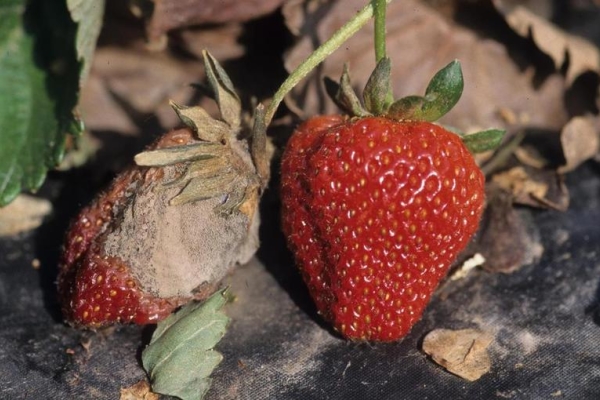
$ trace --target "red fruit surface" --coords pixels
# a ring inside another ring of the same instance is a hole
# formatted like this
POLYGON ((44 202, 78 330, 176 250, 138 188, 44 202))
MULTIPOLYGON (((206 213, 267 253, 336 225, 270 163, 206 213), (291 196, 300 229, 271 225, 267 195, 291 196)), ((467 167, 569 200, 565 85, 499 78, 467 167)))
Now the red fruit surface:
MULTIPOLYGON (((131 323, 144 324, 155 323, 165 318, 177 307, 192 299, 190 298, 161 298, 145 292, 130 274, 128 265, 118 258, 106 256, 103 252, 103 245, 106 233, 116 228, 119 223, 120 214, 128 201, 132 201, 135 191, 144 185, 154 185, 162 176, 162 170, 155 168, 141 168, 134 166, 116 177, 109 189, 101 194, 88 206, 83 209, 72 223, 67 234, 59 267, 58 292, 64 317, 70 324, 80 327, 97 328, 116 323, 131 323)), ((158 148, 169 147, 188 143, 193 140, 193 133, 188 128, 170 132, 161 138, 153 147, 158 148)))
POLYGON ((459 137, 437 125, 425 122, 401 122, 382 117, 349 119, 339 116, 320 116, 308 120, 298 128, 289 141, 283 156, 281 172, 283 229, 300 270, 319 311, 344 337, 357 340, 392 341, 403 337, 420 318, 433 292, 457 256, 477 230, 484 203, 484 177, 459 137))

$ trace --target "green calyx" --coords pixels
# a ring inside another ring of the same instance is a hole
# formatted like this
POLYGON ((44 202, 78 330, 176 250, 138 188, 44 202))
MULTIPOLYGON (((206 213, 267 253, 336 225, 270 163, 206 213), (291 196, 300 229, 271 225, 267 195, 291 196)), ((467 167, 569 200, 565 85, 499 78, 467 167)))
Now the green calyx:
POLYGON ((459 101, 464 85, 460 63, 455 60, 436 73, 429 83, 424 96, 414 95, 395 100, 391 94, 391 63, 389 58, 385 57, 378 62, 365 87, 362 96, 364 103, 364 108, 359 102, 350 82, 348 66, 345 67, 339 84, 334 84, 330 81, 326 81, 326 86, 334 101, 345 111, 354 116, 375 115, 385 116, 397 120, 423 121, 434 122, 447 113, 459 101))
POLYGON ((429 83, 424 96, 409 96, 395 101, 388 109, 387 114, 389 117, 400 120, 411 120, 432 122, 439 119, 453 108, 461 97, 464 85, 463 77, 461 67, 459 62, 455 60, 436 73, 429 83))
MULTIPOLYGON (((378 62, 365 87, 362 95, 364 107, 351 85, 349 74, 349 69, 345 65, 339 84, 326 78, 325 85, 329 94, 337 105, 351 116, 360 117, 372 115, 382 116, 399 121, 414 121, 435 122, 450 111, 457 103, 461 97, 464 86, 463 76, 460 63, 455 59, 435 74, 429 83, 423 96, 413 95, 394 100, 391 89, 391 63, 388 57, 384 57, 378 62)), ((495 149, 502 141, 505 131, 497 129, 488 130, 467 135, 455 132, 461 137, 466 147, 473 153, 478 153, 495 149)))

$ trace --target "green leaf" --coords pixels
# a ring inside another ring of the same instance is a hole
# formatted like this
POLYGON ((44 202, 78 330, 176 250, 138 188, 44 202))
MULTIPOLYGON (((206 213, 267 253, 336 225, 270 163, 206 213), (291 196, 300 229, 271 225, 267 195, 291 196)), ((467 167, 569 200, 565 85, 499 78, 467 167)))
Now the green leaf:
POLYGON ((376 115, 380 115, 385 113, 389 107, 389 95, 391 92, 390 78, 391 74, 391 62, 389 58, 385 57, 380 60, 374 70, 366 84, 363 94, 363 99, 367 110, 376 115))
POLYGON ((220 310, 227 301, 225 290, 221 290, 202 303, 193 303, 189 304, 159 323, 149 345, 142 353, 142 363, 150 378, 153 392, 178 397, 183 400, 201 400, 209 388, 211 383, 210 374, 222 359, 222 355, 212 349, 225 334, 229 318, 220 310))
POLYGON ((56 166, 62 158, 67 131, 75 133, 81 128, 73 114, 73 109, 77 102, 79 65, 76 61, 73 44, 75 28, 63 3, 55 1, 31 0, 3 0, 0 5, 0 206, 6 205, 15 198, 22 189, 36 190, 42 184, 48 169, 56 166))
POLYGON ((463 136, 461 138, 463 142, 470 152, 474 154, 496 149, 500 144, 506 132, 505 130, 493 129, 483 131, 463 136))
POLYGON ((105 4, 105 0, 67 0, 67 6, 71 16, 72 20, 78 24, 76 39, 76 44, 77 58, 83 63, 79 81, 82 87, 88 75, 91 68, 91 64, 98 37, 102 26, 105 4))

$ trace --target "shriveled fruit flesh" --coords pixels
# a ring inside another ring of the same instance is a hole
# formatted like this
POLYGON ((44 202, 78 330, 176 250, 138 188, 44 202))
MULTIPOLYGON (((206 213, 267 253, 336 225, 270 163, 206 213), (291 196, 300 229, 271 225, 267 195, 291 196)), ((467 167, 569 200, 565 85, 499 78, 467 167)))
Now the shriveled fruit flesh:
POLYGON ((433 292, 458 254, 466 245, 477 229, 484 203, 484 178, 472 156, 458 136, 433 123, 398 121, 383 117, 347 118, 335 115, 311 118, 299 127, 288 142, 282 161, 282 203, 283 228, 300 270, 319 311, 344 337, 356 340, 392 341, 403 337, 420 318, 433 292))

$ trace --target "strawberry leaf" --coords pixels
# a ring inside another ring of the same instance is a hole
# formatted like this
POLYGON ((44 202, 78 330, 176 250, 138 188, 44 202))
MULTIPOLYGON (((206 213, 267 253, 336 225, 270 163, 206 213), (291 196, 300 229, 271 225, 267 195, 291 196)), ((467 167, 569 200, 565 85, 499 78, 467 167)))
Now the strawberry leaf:
POLYGON ((82 61, 83 65, 80 75, 80 87, 84 83, 89 73, 97 39, 99 35, 102 24, 104 14, 105 0, 67 0, 67 5, 72 19, 78 24, 76 38, 76 47, 78 60, 82 61))
POLYGON ((389 58, 385 57, 380 60, 377 65, 366 84, 363 94, 363 99, 365 104, 365 108, 370 112, 377 115, 385 114, 390 105, 388 102, 388 95, 391 91, 390 79, 391 73, 391 62, 389 58))
POLYGON ((142 353, 142 363, 149 376, 153 391, 158 393, 177 397, 183 400, 198 400, 202 399, 210 387, 211 382, 210 375, 222 359, 222 355, 213 349, 225 333, 230 319, 220 310, 227 301, 225 290, 221 290, 202 303, 193 303, 189 304, 159 323, 149 345, 142 353))
POLYGON ((488 130, 466 135, 462 136, 461 138, 463 142, 470 152, 474 154, 496 149, 500 144, 506 132, 505 130, 493 129, 488 130))
POLYGON ((43 183, 47 170, 56 166, 63 156, 66 133, 79 133, 82 128, 72 112, 77 102, 80 64, 76 61, 74 45, 75 27, 64 4, 54 2, 14 0, 0 2, 0 12, 2 19, 0 25, 0 206, 8 204, 24 189, 35 190, 43 183))

